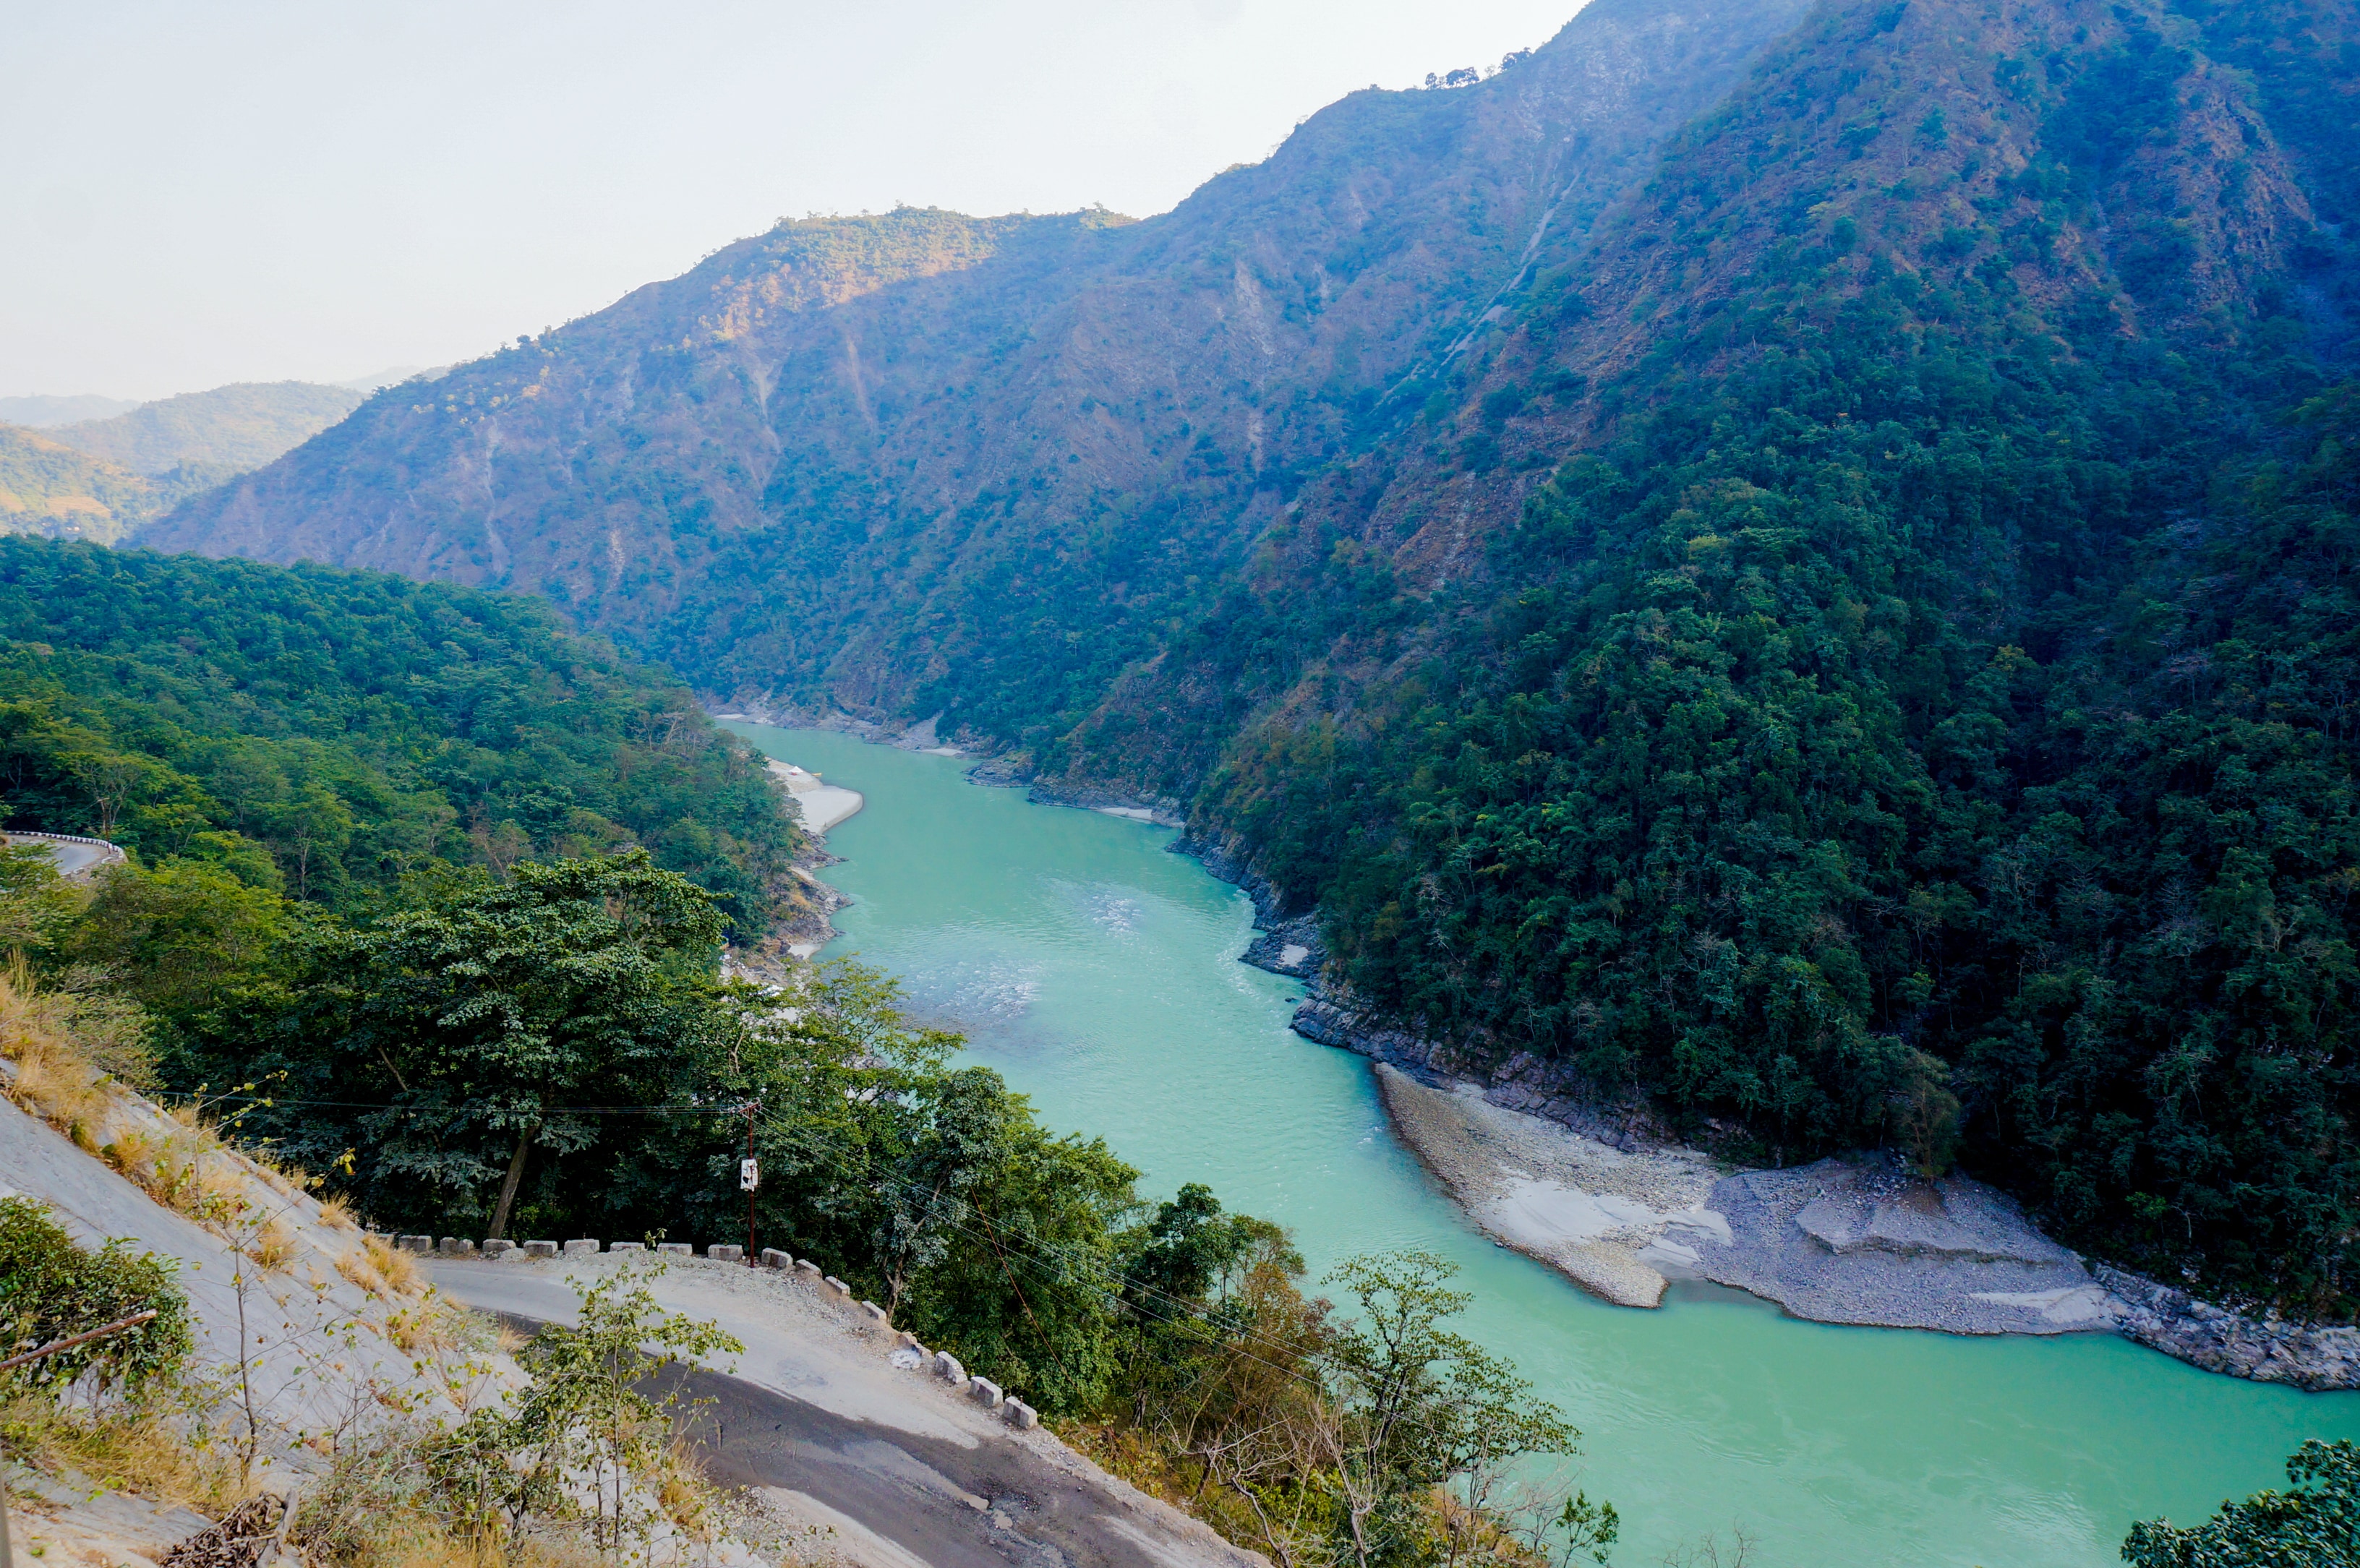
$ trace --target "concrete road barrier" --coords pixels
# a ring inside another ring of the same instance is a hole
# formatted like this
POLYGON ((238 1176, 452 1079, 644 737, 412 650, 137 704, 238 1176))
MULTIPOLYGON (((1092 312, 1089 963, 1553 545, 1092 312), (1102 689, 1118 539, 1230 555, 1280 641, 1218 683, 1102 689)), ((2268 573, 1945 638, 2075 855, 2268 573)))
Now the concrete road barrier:
POLYGON ((1023 1401, 1011 1398, 1006 1400, 1003 1409, 1003 1415, 1009 1425, 1021 1429, 1031 1429, 1038 1425, 1037 1412, 1023 1401))
POLYGON ((566 1241, 563 1247, 563 1254, 569 1257, 595 1255, 600 1251, 601 1243, 597 1238, 576 1238, 566 1241))
POLYGON ((558 1244, 552 1240, 530 1240, 523 1244, 522 1250, 526 1258, 554 1258, 558 1252, 558 1244))
POLYGON ((988 1379, 981 1377, 973 1377, 969 1386, 969 1396, 989 1409, 997 1409, 1003 1403, 1004 1396, 999 1386, 988 1379))

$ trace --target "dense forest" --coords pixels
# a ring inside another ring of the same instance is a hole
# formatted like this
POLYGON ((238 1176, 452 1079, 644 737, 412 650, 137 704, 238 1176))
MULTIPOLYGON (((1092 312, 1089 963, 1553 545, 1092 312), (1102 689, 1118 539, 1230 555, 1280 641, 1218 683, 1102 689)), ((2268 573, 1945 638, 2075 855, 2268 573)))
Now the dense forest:
POLYGON ((759 935, 775 920, 800 840, 758 755, 710 724, 678 681, 565 632, 539 602, 366 573, 162 557, 14 537, 0 539, 0 784, 11 828, 110 837, 152 866, 202 867, 267 894, 346 915, 385 909, 422 876, 475 864, 504 874, 519 859, 639 845, 712 892, 732 931, 759 935))
MULTIPOLYGON (((1360 996, 1480 1054, 1524 1050, 1564 1062, 1601 1094, 1649 1099, 1686 1129, 1782 1162, 1855 1143, 1898 1145, 1936 1171, 1959 1155, 2081 1245, 2227 1295, 2348 1314, 2355 1229, 2355 923, 2354 534, 2360 389, 2336 379, 2355 297, 2329 238, 2254 252, 2287 195, 2206 166, 2224 120, 2322 99, 2344 58, 2275 59, 2256 100, 2185 45, 2191 29, 2131 16, 2075 50, 2037 34, 1969 62, 1959 88, 1879 79, 1907 38, 1898 9, 1830 16, 1672 156, 1627 230, 1557 290, 1540 289, 1488 375, 1480 408, 1517 417, 1557 357, 1619 329, 1661 265, 1710 271, 1727 291, 1666 321, 1646 355, 1591 389, 1601 436, 1549 478, 1491 545, 1486 574, 1421 617, 1434 634, 1336 709, 1261 724, 1218 777, 1209 819, 1240 831, 1281 884, 1325 908, 1335 952, 1360 996), (2101 202, 2127 225, 2131 183, 2204 192, 2210 211, 2098 237, 2101 202), (1860 162, 1904 141, 1907 179, 1861 178, 1860 162)), ((2291 114, 2282 134, 2332 196, 2351 180, 2349 125, 2291 114)))

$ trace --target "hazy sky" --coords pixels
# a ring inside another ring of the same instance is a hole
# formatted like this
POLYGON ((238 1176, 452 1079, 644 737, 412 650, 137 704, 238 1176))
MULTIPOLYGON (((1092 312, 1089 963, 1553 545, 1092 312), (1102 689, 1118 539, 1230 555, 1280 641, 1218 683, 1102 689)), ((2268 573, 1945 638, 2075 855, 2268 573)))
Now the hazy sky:
POLYGON ((1065 211, 1094 201, 1140 216, 1167 209, 1220 168, 1262 158, 1306 114, 1360 85, 1399 87, 1544 41, 1578 9, 1577 0, 869 0, 610 4, 598 0, 409 0, 384 5, 0 0, 9 83, 0 103, 0 395, 93 393, 143 399, 241 379, 346 379, 390 365, 445 363, 595 310, 785 215, 934 203, 974 212, 1065 211))

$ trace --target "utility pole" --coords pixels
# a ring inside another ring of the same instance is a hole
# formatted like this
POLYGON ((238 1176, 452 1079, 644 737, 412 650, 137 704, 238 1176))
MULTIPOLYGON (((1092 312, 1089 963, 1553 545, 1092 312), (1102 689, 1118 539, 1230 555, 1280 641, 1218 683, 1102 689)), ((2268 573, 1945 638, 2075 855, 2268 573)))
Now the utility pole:
POLYGON ((759 1183, 759 1167, 754 1153, 754 1137, 755 1116, 759 1102, 748 1101, 743 1107, 747 1128, 746 1156, 741 1163, 740 1185, 747 1194, 747 1236, 744 1261, 748 1268, 757 1267, 755 1207, 756 1192, 759 1183))

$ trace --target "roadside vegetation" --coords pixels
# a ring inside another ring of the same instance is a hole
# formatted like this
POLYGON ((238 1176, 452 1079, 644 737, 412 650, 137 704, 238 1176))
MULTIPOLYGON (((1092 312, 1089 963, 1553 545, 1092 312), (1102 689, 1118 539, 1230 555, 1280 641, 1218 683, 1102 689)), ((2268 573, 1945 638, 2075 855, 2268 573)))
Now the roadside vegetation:
MULTIPOLYGON (((1468 1300, 1431 1255, 1358 1259, 1327 1277, 1347 1307, 1310 1295, 1302 1258, 1278 1226, 1229 1212, 1199 1184, 1159 1203, 1141 1199, 1136 1172, 1099 1140, 1051 1135, 994 1072, 957 1062, 957 1038, 911 1023, 884 977, 849 964, 801 967, 782 992, 719 978, 720 900, 636 848, 411 877, 409 904, 340 918, 175 860, 109 869, 90 887, 59 882, 38 852, 1 855, 0 915, 23 945, 0 986, 0 1047, 9 1094, 263 1269, 286 1267, 301 1238, 241 1187, 231 1149, 289 1192, 319 1193, 318 1224, 449 1233, 713 1239, 745 1225, 736 1173, 749 1135, 762 1171, 756 1241, 819 1258, 921 1338, 1021 1396, 1115 1469, 1286 1565, 1430 1563, 1482 1556, 1535 1565, 1607 1551, 1616 1518, 1564 1484, 1579 1436, 1504 1363, 1448 1327, 1468 1300), (132 1135, 112 1119, 128 1083, 159 1084, 181 1109, 132 1135)), ((531 1388, 446 1422, 366 1423, 326 1436, 333 1463, 290 1527, 336 1563, 410 1563, 421 1542, 463 1539, 497 1559, 538 1540, 522 1521, 561 1515, 604 1550, 659 1513, 686 1530, 708 1502, 620 1344, 697 1356, 720 1346, 711 1332, 660 1319, 649 1299, 599 1292, 585 1305, 585 1341, 548 1331, 521 1353, 531 1388), (605 1447, 574 1453, 577 1406, 605 1447)), ((399 1254, 355 1230, 334 1268, 394 1308, 385 1332, 422 1349, 463 1341, 399 1254)), ((234 1379, 211 1397, 233 1465, 202 1469, 202 1491, 216 1508, 248 1491, 260 1444, 250 1399, 234 1379)), ((48 1428, 58 1463, 148 1428, 48 1428)))

